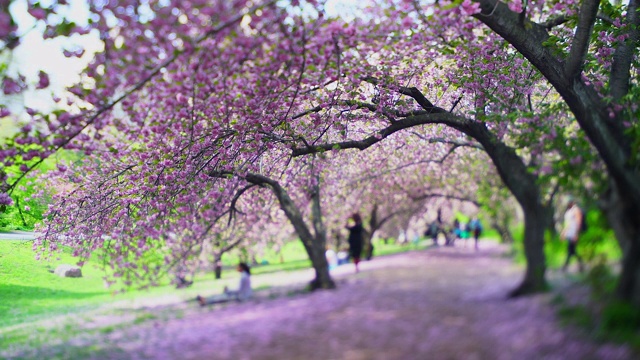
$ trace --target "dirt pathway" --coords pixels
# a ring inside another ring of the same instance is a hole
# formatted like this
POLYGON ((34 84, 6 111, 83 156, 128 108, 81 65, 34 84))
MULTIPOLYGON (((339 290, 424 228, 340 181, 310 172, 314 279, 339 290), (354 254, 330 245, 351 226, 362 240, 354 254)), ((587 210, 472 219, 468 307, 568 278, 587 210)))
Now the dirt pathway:
MULTIPOLYGON (((244 303, 201 308, 192 303, 181 304, 182 316, 132 325, 91 340, 93 348, 101 351, 88 357, 122 359, 631 359, 632 355, 627 348, 617 345, 594 343, 559 326, 549 304, 550 294, 515 300, 505 300, 505 294, 518 283, 523 271, 502 255, 504 249, 498 246, 490 246, 477 253, 468 248, 440 248, 379 258, 363 264, 361 273, 353 275, 351 266, 341 266, 334 274, 340 286, 336 290, 286 296, 273 299, 259 299, 244 303)), ((175 312, 176 308, 167 308, 163 311, 175 312)), ((76 346, 84 342, 76 340, 76 346)))

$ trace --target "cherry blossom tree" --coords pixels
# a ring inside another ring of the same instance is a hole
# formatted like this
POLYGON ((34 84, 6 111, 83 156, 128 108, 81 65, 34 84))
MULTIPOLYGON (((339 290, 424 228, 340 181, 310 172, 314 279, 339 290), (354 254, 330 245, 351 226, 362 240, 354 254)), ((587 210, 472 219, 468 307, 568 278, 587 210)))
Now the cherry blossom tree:
MULTIPOLYGON (((18 164, 25 173, 59 148, 78 150, 87 154, 81 167, 61 163, 57 173, 69 188, 61 193, 51 212, 54 217, 45 238, 55 244, 60 235, 84 257, 96 249, 108 249, 116 267, 138 271, 136 261, 157 249, 190 249, 198 246, 214 224, 235 211, 238 199, 261 186, 273 192, 304 244, 316 269, 316 286, 332 287, 323 254, 326 230, 322 221, 320 192, 324 186, 321 175, 328 164, 321 155, 350 148, 373 150, 372 146, 397 135, 402 143, 409 141, 408 131, 419 129, 426 139, 440 139, 443 125, 465 136, 450 135, 446 141, 465 141, 485 151, 505 184, 523 208, 525 220, 525 250, 528 260, 526 276, 514 295, 544 290, 543 230, 548 224, 548 205, 538 182, 550 160, 523 138, 523 121, 551 130, 552 116, 539 116, 541 106, 559 101, 545 96, 549 82, 562 98, 601 157, 613 179, 611 214, 618 214, 617 233, 626 255, 620 294, 627 299, 637 295, 635 274, 638 230, 633 227, 635 210, 637 180, 633 159, 635 111, 628 73, 635 65, 636 25, 635 1, 622 8, 585 0, 579 10, 576 4, 486 0, 457 2, 373 1, 362 18, 347 21, 327 17, 317 1, 285 4, 267 1, 256 4, 246 1, 130 1, 90 3, 90 23, 73 31, 98 31, 104 46, 83 75, 83 80, 70 90, 75 109, 44 114, 36 112, 2 151, 5 166, 18 164), (529 17, 544 19, 545 23, 533 23, 529 17), (310 220, 304 220, 304 209, 309 209, 310 220), (608 53, 607 44, 620 50, 608 53), (621 198, 620 191, 636 194, 621 198)), ((55 34, 55 16, 47 16, 63 3, 45 9, 31 3, 32 14, 55 34)), ((15 78, 6 77, 6 91, 17 90, 15 78)))
POLYGON ((467 11, 506 40, 520 53, 528 59, 559 93, 604 163, 610 177, 610 187, 605 197, 609 204, 607 213, 624 253, 623 265, 617 292, 620 298, 640 304, 640 279, 637 275, 640 264, 640 231, 638 217, 638 205, 640 201, 640 185, 636 153, 633 149, 637 142, 637 77, 633 76, 637 68, 640 17, 638 13, 638 1, 630 0, 623 4, 597 1, 567 2, 556 2, 530 1, 526 3, 516 0, 507 3, 491 0, 480 0, 466 3, 467 11))
MULTIPOLYGON (((374 60, 361 67, 363 57, 385 56, 380 37, 360 46, 368 37, 355 36, 357 26, 365 28, 371 24, 347 24, 334 19, 311 21, 269 4, 247 9, 244 2, 217 5, 219 13, 242 11, 227 21, 213 22, 209 4, 154 4, 148 7, 133 2, 101 5, 94 9, 105 46, 86 73, 96 83, 84 82, 71 90, 87 104, 87 111, 74 117, 61 113, 64 120, 50 119, 60 146, 82 149, 92 156, 83 169, 72 176, 73 181, 85 185, 63 194, 53 211, 60 226, 48 229, 45 240, 64 232, 69 245, 79 244, 81 256, 114 240, 113 259, 118 267, 135 269, 136 263, 120 252, 142 258, 147 251, 164 243, 189 249, 198 243, 171 238, 170 234, 183 234, 188 223, 190 238, 197 239, 213 221, 232 210, 227 206, 251 184, 269 187, 275 194, 307 248, 322 286, 331 287, 323 262, 324 233, 318 206, 313 208, 313 236, 279 180, 265 175, 261 161, 268 152, 270 171, 292 172, 282 165, 287 153, 297 156, 335 147, 312 145, 317 142, 375 133, 380 123, 392 125, 366 140, 368 146, 397 131, 425 124, 442 123, 476 138, 491 156, 509 187, 518 194, 527 214, 541 212, 534 180, 513 150, 499 141, 507 129, 500 124, 497 137, 482 123, 432 105, 417 88, 397 87, 384 63, 374 60), (402 94, 423 107, 415 112, 411 103, 396 104, 402 94), (369 103, 360 99, 370 95, 378 99, 369 103), (362 116, 361 111, 373 111, 371 116, 362 116), (179 24, 175 33, 170 32, 174 23, 179 24)), ((527 250, 530 265, 521 293, 544 288, 544 261, 541 249, 541 230, 535 214, 527 217, 527 250)), ((462 99, 463 92, 453 91, 452 108, 474 109, 471 99, 462 99)), ((450 67, 434 65, 421 78, 448 74, 450 67)), ((397 61, 416 48, 414 38, 392 57, 397 61)), ((391 62, 394 75, 403 68, 399 63, 391 62)), ((320 191, 310 190, 310 199, 316 199, 320 191)), ((438 45, 437 31, 430 41, 438 45)), ((61 164, 60 174, 69 170, 61 164)), ((506 51, 500 44, 494 51, 506 51)))

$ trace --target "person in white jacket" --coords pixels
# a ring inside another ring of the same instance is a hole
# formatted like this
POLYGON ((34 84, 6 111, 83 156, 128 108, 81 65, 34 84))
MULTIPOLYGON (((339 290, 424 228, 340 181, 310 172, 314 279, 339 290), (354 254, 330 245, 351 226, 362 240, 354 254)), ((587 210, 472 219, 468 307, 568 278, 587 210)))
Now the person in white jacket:
POLYGON ((237 271, 241 273, 239 288, 236 290, 228 290, 226 286, 222 295, 206 298, 199 295, 196 298, 199 303, 202 306, 226 302, 234 300, 243 301, 250 299, 252 297, 251 276, 249 267, 246 263, 242 262, 238 264, 237 271))
POLYGON ((566 260, 562 270, 566 271, 567 270, 571 257, 575 256, 579 263, 580 272, 581 270, 582 272, 583 266, 581 257, 577 254, 576 249, 579 237, 579 234, 582 227, 583 215, 581 210, 574 200, 569 200, 568 207, 564 215, 564 225, 560 236, 568 242, 568 251, 566 260))

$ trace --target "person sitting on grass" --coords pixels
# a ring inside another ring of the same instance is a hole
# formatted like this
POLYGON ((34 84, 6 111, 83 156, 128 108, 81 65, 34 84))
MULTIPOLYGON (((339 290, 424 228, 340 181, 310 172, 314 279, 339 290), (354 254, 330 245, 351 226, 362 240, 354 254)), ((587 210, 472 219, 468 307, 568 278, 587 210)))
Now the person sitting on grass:
POLYGON ((231 291, 225 286, 223 295, 214 296, 207 298, 199 295, 195 298, 200 304, 202 306, 220 303, 228 302, 233 300, 240 301, 248 300, 252 296, 252 292, 250 276, 250 268, 246 263, 242 262, 238 264, 237 271, 241 273, 240 283, 238 290, 231 291))

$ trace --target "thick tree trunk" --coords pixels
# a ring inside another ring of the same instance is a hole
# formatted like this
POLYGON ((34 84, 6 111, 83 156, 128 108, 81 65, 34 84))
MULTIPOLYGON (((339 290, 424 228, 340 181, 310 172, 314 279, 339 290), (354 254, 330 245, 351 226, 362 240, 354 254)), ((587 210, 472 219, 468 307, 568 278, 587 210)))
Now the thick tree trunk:
POLYGON ((335 284, 330 275, 328 268, 328 264, 325 256, 326 236, 324 229, 321 222, 321 212, 319 204, 319 194, 316 188, 313 195, 313 200, 312 211, 314 215, 313 222, 316 232, 316 236, 313 236, 309 228, 305 222, 299 209, 282 186, 276 181, 262 175, 256 174, 247 174, 245 178, 249 182, 260 185, 268 185, 272 190, 276 196, 280 204, 281 208, 293 226, 301 240, 315 270, 315 278, 310 284, 311 290, 320 289, 330 289, 335 288, 335 284))
POLYGON ((220 279, 222 272, 222 264, 221 259, 223 255, 240 244, 242 241, 242 239, 236 239, 236 240, 228 244, 220 249, 218 253, 214 252, 214 269, 215 279, 220 279))
MULTIPOLYGON (((285 212, 301 240, 312 264, 315 271, 315 279, 309 283, 311 290, 322 289, 330 289, 335 288, 335 284, 331 277, 328 269, 328 265, 325 254, 326 239, 322 236, 313 236, 304 222, 297 208, 292 212, 291 206, 295 206, 290 199, 285 202, 287 209, 285 212)), ((286 206, 281 203, 283 210, 286 206)))
POLYGON ((363 233, 362 235, 363 239, 363 243, 362 260, 370 260, 373 256, 372 238, 372 234, 368 229, 364 228, 363 229, 363 233))
POLYGON ((308 251, 310 257, 316 273, 316 278, 311 283, 311 289, 328 289, 335 288, 335 284, 331 278, 329 272, 328 263, 326 257, 326 230, 323 224, 320 197, 320 189, 319 187, 320 179, 316 178, 312 196, 312 221, 315 232, 315 236, 308 251))
POLYGON ((302 241, 305 243, 305 249, 312 263, 312 265, 315 271, 315 279, 310 282, 310 286, 311 290, 322 289, 332 289, 336 287, 334 282, 331 277, 328 269, 328 265, 325 254, 324 243, 322 243, 316 239, 316 241, 311 241, 311 246, 307 246, 306 242, 302 241))
POLYGON ((617 297, 623 300, 629 301, 636 305, 640 306, 640 245, 640 222, 636 213, 634 207, 626 196, 620 196, 625 193, 619 191, 615 184, 616 183, 612 183, 609 190, 603 198, 603 209, 607 216, 610 225, 614 231, 623 254, 621 271, 616 292, 617 297))
MULTIPOLYGON (((291 217, 287 214, 299 237, 312 263, 312 266, 315 271, 315 279, 309 283, 311 290, 322 289, 330 289, 335 288, 335 284, 330 275, 326 258, 325 253, 326 240, 322 237, 318 236, 313 236, 302 219, 302 217, 291 217)), ((284 213, 288 213, 286 209, 284 213)))
POLYGON ((524 279, 520 285, 509 294, 512 297, 544 291, 548 288, 544 275, 546 269, 544 249, 544 235, 545 225, 544 208, 535 204, 530 204, 534 207, 524 211, 525 217, 525 230, 524 249, 527 260, 527 265, 524 279))
POLYGON ((369 222, 369 229, 364 228, 363 237, 363 256, 365 260, 370 260, 373 256, 373 248, 372 241, 373 235, 380 225, 378 223, 378 205, 375 203, 371 211, 369 222))
MULTIPOLYGON (((373 237, 376 231, 377 231, 388 221, 397 215, 401 213, 406 212, 406 210, 395 211, 385 216, 380 219, 378 213, 378 205, 375 203, 370 215, 369 229, 364 229, 364 238, 363 251, 365 260, 370 260, 374 254, 374 247, 372 243, 373 237)), ((384 238, 384 243, 387 244, 388 239, 384 238)))
POLYGON ((503 181, 521 206, 524 213, 525 223, 524 246, 527 265, 524 279, 520 285, 510 293, 510 297, 525 295, 544 291, 548 288, 545 278, 546 264, 544 252, 544 232, 546 225, 547 211, 541 200, 539 188, 537 184, 535 175, 531 174, 522 160, 513 149, 498 141, 483 123, 472 123, 460 129, 480 142, 491 159, 503 181))
POLYGON ((617 297, 623 300, 629 301, 633 304, 640 305, 640 239, 636 236, 623 253, 622 270, 616 292, 617 297))

